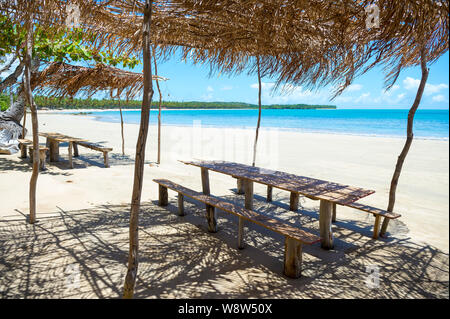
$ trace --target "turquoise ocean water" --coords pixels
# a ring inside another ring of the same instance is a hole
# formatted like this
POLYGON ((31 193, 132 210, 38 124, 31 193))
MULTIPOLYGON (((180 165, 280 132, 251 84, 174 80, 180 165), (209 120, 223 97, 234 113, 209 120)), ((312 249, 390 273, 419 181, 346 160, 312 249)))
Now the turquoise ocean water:
MULTIPOLYGON (((306 132, 311 132, 392 137, 405 137, 406 129, 408 110, 400 110, 348 109, 324 110, 291 110, 267 109, 262 111, 261 127, 306 132)), ((162 125, 191 126, 200 124, 205 127, 256 128, 258 110, 239 109, 241 110, 162 110, 162 125)), ((449 139, 449 110, 423 110, 419 109, 416 114, 414 124, 414 133, 416 138, 439 139, 449 139)), ((114 122, 120 122, 120 111, 106 111, 104 112, 94 112, 93 114, 99 121, 114 122)), ((140 111, 123 111, 125 123, 140 123, 140 111)), ((151 124, 157 124, 157 110, 152 110, 150 117, 151 124)))

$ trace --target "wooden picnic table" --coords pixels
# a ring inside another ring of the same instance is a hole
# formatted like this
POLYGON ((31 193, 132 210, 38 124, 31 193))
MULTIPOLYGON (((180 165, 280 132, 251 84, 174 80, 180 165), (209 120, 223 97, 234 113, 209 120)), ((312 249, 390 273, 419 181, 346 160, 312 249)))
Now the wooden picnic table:
POLYGON ((65 142, 69 143, 68 149, 69 157, 69 167, 73 169, 73 151, 76 158, 78 155, 78 148, 75 142, 86 142, 86 140, 57 133, 45 133, 41 132, 43 133, 39 133, 39 136, 45 137, 47 140, 47 146, 49 149, 50 162, 59 162, 59 144, 65 142))
POLYGON ((273 187, 291 192, 290 205, 291 210, 297 211, 298 207, 298 199, 300 194, 314 200, 320 200, 320 209, 319 224, 322 249, 333 249, 333 235, 331 226, 333 217, 333 210, 335 213, 336 204, 348 206, 362 198, 375 193, 375 191, 326 181, 287 173, 237 163, 222 161, 180 161, 185 164, 196 166, 201 168, 201 172, 203 191, 206 194, 210 194, 209 183, 209 170, 228 175, 238 179, 238 184, 242 181, 245 194, 245 208, 249 209, 253 209, 253 182, 260 183, 268 186, 268 200, 270 201, 273 187))

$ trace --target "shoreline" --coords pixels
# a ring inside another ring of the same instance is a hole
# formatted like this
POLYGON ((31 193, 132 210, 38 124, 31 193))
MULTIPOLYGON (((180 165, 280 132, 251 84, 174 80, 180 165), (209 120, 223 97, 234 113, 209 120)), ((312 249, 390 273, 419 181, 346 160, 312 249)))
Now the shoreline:
MULTIPOLYGON (((284 127, 273 127, 263 126, 259 129, 262 131, 274 131, 313 134, 333 135, 352 136, 356 136, 372 138, 381 138, 406 139, 406 135, 394 135, 372 134, 338 132, 334 131, 317 131, 305 129, 284 127)), ((116 109, 107 109, 103 110, 87 109, 81 109, 76 111, 72 110, 52 111, 46 110, 42 111, 41 109, 38 113, 47 114, 68 114, 73 116, 82 117, 82 116, 87 117, 99 122, 108 123, 120 123, 120 121, 115 121, 101 120, 104 118, 91 114, 76 114, 80 113, 96 112, 97 113, 102 112, 119 111, 116 109)), ((200 125, 204 128, 232 129, 255 130, 255 127, 247 126, 248 127, 231 126, 200 125)), ((414 135, 414 140, 450 141, 450 137, 420 136, 414 135)), ((192 128, 194 125, 182 124, 168 124, 162 123, 162 127, 177 127, 192 128)), ((124 124, 139 125, 139 123, 128 122, 124 122, 124 124)), ((163 111, 178 111, 183 109, 171 109, 163 111)), ((125 111, 140 111, 140 109, 130 109, 125 111)), ((158 126, 154 123, 149 123, 150 126, 158 126)), ((209 109, 194 109, 201 111, 209 109)), ((241 110, 253 110, 251 109, 238 109, 241 110)), ((231 110, 229 109, 219 109, 222 110, 231 110)), ((218 108, 213 110, 219 110, 218 108)), ((151 111, 157 111, 156 109, 151 111)))

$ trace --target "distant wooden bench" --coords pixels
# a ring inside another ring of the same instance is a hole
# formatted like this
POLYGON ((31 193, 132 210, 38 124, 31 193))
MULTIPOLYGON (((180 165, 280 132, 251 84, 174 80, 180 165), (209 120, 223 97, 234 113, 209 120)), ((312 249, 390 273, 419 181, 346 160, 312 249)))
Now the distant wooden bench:
POLYGON ((31 145, 33 145, 33 141, 26 139, 18 139, 20 151, 21 151, 21 158, 27 158, 27 147, 31 145))
POLYGON ((104 146, 95 143, 80 141, 76 141, 78 142, 73 142, 74 153, 74 157, 78 157, 79 156, 78 149, 78 145, 94 150, 102 152, 104 157, 104 164, 107 169, 109 166, 109 158, 108 154, 113 150, 112 148, 102 147, 104 146))
POLYGON ((243 249, 243 241, 244 221, 252 222, 265 228, 285 236, 284 271, 285 275, 292 278, 298 278, 301 274, 302 250, 302 244, 310 245, 320 241, 320 237, 282 222, 278 220, 267 217, 256 212, 223 200, 217 197, 194 191, 165 179, 154 179, 153 181, 159 184, 159 206, 168 206, 168 188, 178 193, 178 208, 180 216, 184 216, 184 196, 188 197, 206 204, 206 213, 209 232, 217 232, 217 227, 215 207, 229 213, 233 214, 239 217, 238 248, 243 249))
MULTIPOLYGON (((21 151, 21 158, 27 158, 27 154, 29 155, 30 161, 31 162, 33 162, 33 141, 26 139, 18 139, 20 151, 21 151)), ((41 170, 45 170, 46 168, 46 160, 48 148, 44 146, 39 146, 40 171, 41 170)))
MULTIPOLYGON (((390 219, 396 219, 400 217, 401 217, 401 215, 396 213, 391 212, 363 204, 355 202, 350 204, 344 205, 345 206, 352 208, 372 214, 375 218, 374 228, 373 233, 373 238, 375 239, 379 238, 381 217, 384 217, 390 219)), ((333 210, 333 222, 337 221, 336 220, 336 208, 334 205, 333 210)))

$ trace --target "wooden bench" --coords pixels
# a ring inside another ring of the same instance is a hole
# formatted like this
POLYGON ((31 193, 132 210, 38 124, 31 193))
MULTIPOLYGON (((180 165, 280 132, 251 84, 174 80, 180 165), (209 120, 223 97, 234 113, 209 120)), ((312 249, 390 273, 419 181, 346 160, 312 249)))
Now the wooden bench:
POLYGON ((284 268, 284 274, 289 277, 294 278, 300 277, 301 273, 302 251, 302 245, 310 245, 320 241, 319 237, 315 235, 294 227, 286 223, 280 221, 260 214, 254 211, 223 200, 217 197, 194 191, 165 179, 154 179, 153 181, 159 184, 159 206, 168 206, 168 188, 178 193, 178 208, 180 216, 184 216, 184 196, 188 197, 206 204, 206 214, 208 225, 208 231, 213 232, 217 232, 217 226, 215 208, 219 209, 237 216, 239 220, 238 249, 244 248, 243 241, 244 221, 249 221, 282 235, 285 237, 284 268))
POLYGON ((18 139, 20 151, 21 151, 21 155, 20 158, 27 158, 27 147, 31 145, 33 145, 33 141, 26 139, 18 139))
MULTIPOLYGON (((350 204, 344 205, 345 206, 352 208, 372 214, 375 218, 374 228, 373 233, 373 237, 374 239, 378 239, 380 231, 380 226, 381 218, 384 217, 390 219, 396 219, 400 217, 401 217, 401 215, 396 213, 391 212, 360 203, 355 202, 350 204)), ((336 220, 336 207, 337 206, 333 205, 333 216, 332 221, 335 222, 336 220)))
POLYGON ((101 145, 95 143, 80 141, 76 141, 78 142, 73 142, 74 156, 74 157, 78 157, 79 155, 78 149, 78 145, 94 150, 102 152, 104 157, 104 164, 107 169, 109 166, 109 159, 108 154, 114 149, 110 148, 104 147, 101 145))
MULTIPOLYGON (((29 156, 31 164, 33 161, 33 141, 26 139, 18 139, 20 151, 21 151, 21 158, 27 158, 27 153, 29 156), (28 153, 27 151, 28 148, 28 153)), ((46 168, 45 166, 48 148, 44 146, 39 146, 40 171, 41 170, 45 170, 46 168)))

